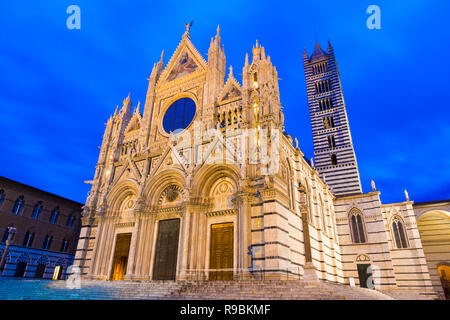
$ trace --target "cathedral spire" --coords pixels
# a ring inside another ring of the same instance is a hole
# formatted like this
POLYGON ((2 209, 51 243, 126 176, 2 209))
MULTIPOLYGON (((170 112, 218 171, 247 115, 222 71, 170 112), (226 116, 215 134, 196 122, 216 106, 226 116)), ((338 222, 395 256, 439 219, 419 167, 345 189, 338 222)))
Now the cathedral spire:
POLYGON ((138 103, 134 110, 133 115, 135 114, 139 114, 140 112, 140 101, 138 101, 138 103))
POLYGON ((233 69, 231 65, 230 64, 229 70, 229 74, 228 78, 233 78, 234 77, 233 73, 233 69))
POLYGON ((132 105, 131 97, 131 93, 129 93, 127 97, 123 100, 123 104, 121 112, 123 109, 127 114, 130 110, 130 106, 132 105))
POLYGON ((215 41, 217 44, 217 46, 220 46, 220 27, 218 24, 217 28, 217 32, 215 37, 215 41))

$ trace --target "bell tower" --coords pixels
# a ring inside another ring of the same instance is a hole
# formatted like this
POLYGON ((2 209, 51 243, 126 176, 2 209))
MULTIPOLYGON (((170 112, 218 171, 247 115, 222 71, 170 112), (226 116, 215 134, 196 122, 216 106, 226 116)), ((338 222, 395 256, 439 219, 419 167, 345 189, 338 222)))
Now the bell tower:
POLYGON ((315 166, 322 180, 329 185, 333 195, 340 196, 362 193, 361 183, 348 120, 337 63, 334 54, 333 46, 328 42, 327 51, 323 50, 317 41, 312 56, 308 56, 305 48, 303 55, 304 68, 311 121, 314 149, 315 166))

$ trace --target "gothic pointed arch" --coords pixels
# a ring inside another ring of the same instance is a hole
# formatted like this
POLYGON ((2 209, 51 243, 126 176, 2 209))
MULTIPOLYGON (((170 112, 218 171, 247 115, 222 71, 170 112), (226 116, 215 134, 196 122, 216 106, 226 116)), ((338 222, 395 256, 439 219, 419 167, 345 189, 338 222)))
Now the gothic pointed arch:
POLYGON ((186 197, 186 182, 184 174, 180 169, 176 168, 167 168, 169 169, 164 169, 159 172, 149 180, 144 188, 144 192, 146 200, 146 204, 152 206, 158 206, 162 205, 165 201, 172 202, 176 199, 181 199, 186 197))
POLYGON ((353 244, 354 243, 365 243, 367 242, 367 238, 365 228, 365 223, 362 211, 357 208, 352 208, 349 212, 348 216, 350 231, 353 244))
POLYGON ((403 218, 396 214, 392 216, 390 226, 394 246, 399 249, 404 248, 408 248, 409 245, 408 240, 405 223, 403 219, 403 218))
POLYGON ((208 197, 213 186, 217 181, 223 178, 228 178, 233 184, 236 191, 241 177, 239 171, 235 165, 231 165, 215 164, 210 165, 204 164, 200 170, 196 172, 192 181, 193 191, 197 194, 204 197, 208 197))
POLYGON ((107 202, 109 206, 107 215, 114 216, 119 216, 124 209, 128 210, 132 208, 137 197, 139 188, 137 180, 131 179, 127 179, 120 182, 113 187, 109 193, 107 197, 107 202))

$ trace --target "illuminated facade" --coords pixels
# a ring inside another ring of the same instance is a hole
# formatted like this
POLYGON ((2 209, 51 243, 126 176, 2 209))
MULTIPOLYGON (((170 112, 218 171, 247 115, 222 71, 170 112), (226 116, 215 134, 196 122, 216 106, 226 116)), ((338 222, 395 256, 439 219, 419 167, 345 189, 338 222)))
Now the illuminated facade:
MULTIPOLYGON (((235 78, 231 66, 226 77, 226 59, 219 32, 211 40, 206 61, 191 42, 188 24, 182 39, 166 66, 162 59, 155 64, 150 76, 143 115, 138 106, 131 112, 131 96, 127 97, 107 122, 92 187, 84 209, 83 226, 75 260, 84 278, 104 280, 208 279, 213 280, 250 279, 283 279, 287 276, 300 279, 312 271, 322 280, 365 286, 372 276, 377 290, 403 289, 433 296, 434 292, 418 230, 412 201, 383 205, 373 183, 372 192, 362 193, 348 123, 336 134, 336 149, 345 141, 338 153, 338 162, 349 153, 351 165, 351 192, 334 195, 327 182, 329 177, 331 186, 336 167, 323 179, 325 170, 316 149, 316 167, 304 158, 297 141, 284 132, 284 118, 279 95, 278 74, 264 48, 256 42, 250 59, 246 54, 242 71, 242 84, 235 78)), ((314 60, 304 55, 310 107, 316 106, 317 100, 310 92, 316 79, 311 75, 314 60)), ((340 97, 318 117, 341 107, 339 116, 347 116, 340 97)), ((326 143, 326 136, 315 136, 315 146, 326 143)), ((333 73, 326 79, 333 88, 337 73, 333 73)), ((335 95, 342 97, 340 86, 335 95)))
POLYGON ((81 224, 81 212, 82 204, 61 197, 0 176, 0 277, 9 277, 39 279, 66 278, 68 267, 72 265, 77 245, 81 224))

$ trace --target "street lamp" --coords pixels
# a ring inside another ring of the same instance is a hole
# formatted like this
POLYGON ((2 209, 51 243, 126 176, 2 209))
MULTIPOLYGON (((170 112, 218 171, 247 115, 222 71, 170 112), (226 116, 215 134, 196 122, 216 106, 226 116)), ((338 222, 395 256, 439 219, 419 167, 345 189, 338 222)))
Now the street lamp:
POLYGON ((16 228, 14 227, 8 227, 8 236, 6 240, 6 244, 0 261, 0 273, 2 274, 4 270, 6 257, 11 240, 12 242, 12 237, 15 233, 16 232, 16 228))

